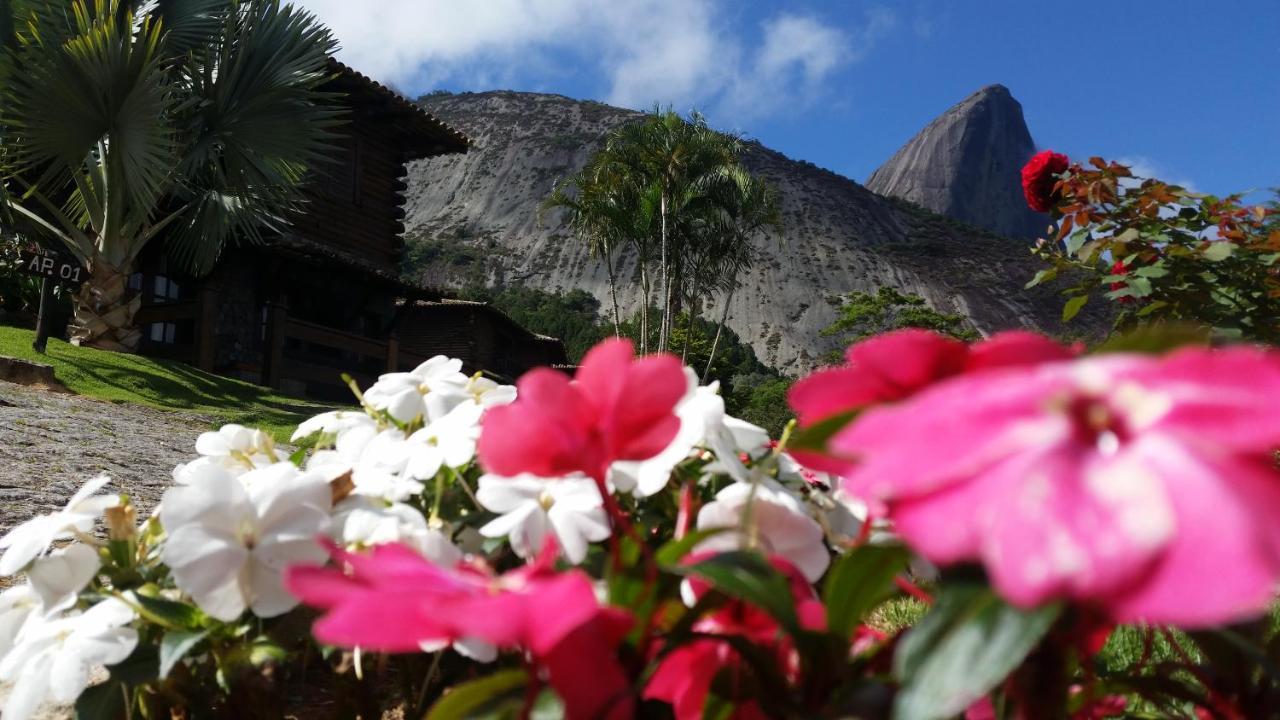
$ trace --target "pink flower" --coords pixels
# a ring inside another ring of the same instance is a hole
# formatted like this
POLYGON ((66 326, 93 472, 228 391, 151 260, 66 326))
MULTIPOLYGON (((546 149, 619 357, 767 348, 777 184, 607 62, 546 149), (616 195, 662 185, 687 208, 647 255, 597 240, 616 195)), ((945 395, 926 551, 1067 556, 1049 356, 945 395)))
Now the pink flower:
POLYGON ((630 341, 613 339, 600 343, 587 353, 573 381, 560 372, 543 368, 526 373, 519 381, 516 402, 491 409, 484 419, 478 449, 481 464, 491 473, 510 477, 526 473, 544 477, 557 477, 582 472, 598 480, 615 460, 644 460, 660 452, 669 444, 680 426, 673 410, 688 388, 679 359, 665 353, 633 360, 630 341))
MULTIPOLYGON (((909 328, 878 335, 850 346, 846 352, 847 365, 817 371, 794 384, 788 393, 788 401, 797 414, 800 427, 806 427, 841 414, 857 411, 876 404, 903 400, 937 382, 960 374, 1004 367, 1067 359, 1079 354, 1080 348, 1064 346, 1044 336, 1024 331, 1007 331, 970 345, 931 331, 909 328)), ((840 474, 846 470, 848 462, 802 451, 794 454, 800 461, 819 470, 840 474)))
MULTIPOLYGON (((701 720, 706 698, 714 681, 720 695, 735 704, 732 720, 764 720, 767 716, 753 695, 756 689, 746 664, 729 641, 705 637, 676 648, 663 658, 644 690, 644 698, 662 700, 672 705, 676 720, 701 720)), ((794 647, 775 620, 763 610, 741 601, 729 601, 693 625, 693 632, 719 636, 736 636, 759 646, 775 657, 779 671, 792 683, 799 680, 799 657, 794 647)), ((782 558, 774 557, 769 561, 788 578, 801 625, 808 629, 822 631, 825 627, 825 610, 811 586, 797 570, 782 558)), ((706 583, 693 578, 690 583, 695 599, 710 589, 706 583)), ((686 564, 704 558, 709 554, 704 553, 686 558, 686 564)))
POLYGON ((1280 414, 1273 401, 1280 391, 1280 354, 1238 346, 1226 350, 1184 349, 1168 356, 1104 355, 1074 361, 1021 365, 951 378, 904 402, 870 409, 832 440, 833 451, 858 459, 844 488, 869 502, 882 504, 902 537, 927 559, 939 563, 981 561, 999 592, 1015 603, 1027 606, 1062 597, 1095 604, 1116 620, 1200 626, 1244 618, 1265 608, 1280 577, 1280 482, 1271 453, 1280 443, 1280 414))
POLYGON ((590 578, 578 570, 558 574, 553 567, 557 551, 550 541, 535 563, 500 575, 463 562, 455 567, 440 567, 403 544, 379 545, 366 555, 329 547, 340 568, 301 566, 290 568, 286 580, 287 589, 306 603, 326 611, 313 627, 314 636, 323 643, 386 652, 417 652, 423 642, 443 643, 475 638, 503 648, 522 647, 531 653, 565 703, 569 718, 630 718, 632 711, 628 679, 618 663, 614 650, 631 623, 628 614, 598 605, 590 578))

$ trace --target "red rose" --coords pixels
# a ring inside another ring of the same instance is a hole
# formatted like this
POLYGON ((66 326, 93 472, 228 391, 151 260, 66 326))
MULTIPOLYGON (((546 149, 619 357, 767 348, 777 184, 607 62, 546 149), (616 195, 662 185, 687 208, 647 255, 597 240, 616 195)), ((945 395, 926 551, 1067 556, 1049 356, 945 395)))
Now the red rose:
POLYGON ((1030 208, 1038 212, 1047 212, 1054 206, 1054 195, 1053 190, 1058 176, 1068 169, 1069 161, 1065 155, 1047 150, 1034 155, 1023 168, 1021 172, 1024 194, 1030 208))

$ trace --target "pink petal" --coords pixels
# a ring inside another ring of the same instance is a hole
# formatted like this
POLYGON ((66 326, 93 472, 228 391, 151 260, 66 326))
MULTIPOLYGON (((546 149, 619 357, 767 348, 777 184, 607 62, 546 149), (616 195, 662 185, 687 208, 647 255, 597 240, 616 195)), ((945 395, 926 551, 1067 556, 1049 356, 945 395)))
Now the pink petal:
POLYGON ((633 358, 633 345, 629 340, 614 338, 600 342, 584 355, 582 362, 575 374, 575 381, 584 395, 596 407, 606 412, 615 407, 619 402, 633 358))
POLYGON ((1069 360, 1079 355, 1079 347, 1065 346, 1043 335, 1026 331, 1006 331, 971 345, 965 369, 969 371, 1069 360))
POLYGON ((870 404, 894 398, 892 388, 878 375, 853 366, 820 370, 796 382, 788 392, 788 402, 796 412, 801 426, 807 426, 825 418, 840 413, 855 410, 870 404))
POLYGON ((938 380, 957 374, 963 369, 968 351, 966 344, 933 332, 914 328, 909 328, 879 335, 855 344, 848 349, 846 355, 849 365, 878 377, 893 389, 895 399, 906 397, 938 380))
POLYGON ((680 361, 670 354, 660 354, 638 359, 627 369, 622 388, 602 430, 610 435, 612 453, 608 460, 645 460, 665 449, 679 429, 679 422, 674 413, 674 408, 687 392, 687 383, 680 361))
POLYGON ((617 658, 616 647, 631 626, 631 617, 625 613, 605 612, 597 608, 588 622, 567 628, 568 632, 560 635, 554 645, 535 653, 539 664, 546 669, 550 684, 564 702, 567 720, 628 720, 634 716, 634 700, 629 680, 617 658))
POLYGON ((1246 452, 1266 452, 1280 447, 1280 412, 1276 411, 1274 398, 1280 397, 1280 353, 1272 350, 1238 346, 1225 349, 1190 348, 1177 352, 1161 362, 1146 362, 1135 368, 1132 375, 1138 383, 1172 399, 1175 405, 1156 424, 1161 431, 1179 433, 1188 442, 1246 452))
POLYGON ((1127 592, 1117 593, 1109 607, 1119 622, 1141 621, 1192 627, 1219 625, 1260 615, 1272 600, 1280 576, 1280 478, 1270 464, 1271 458, 1252 460, 1192 453, 1187 447, 1170 442, 1149 444, 1142 460, 1161 476, 1175 510, 1177 534, 1150 575, 1127 592))
POLYGON ((872 408, 835 436, 830 444, 833 451, 855 459, 858 463, 846 477, 849 492, 871 501, 907 498, 930 492, 967 478, 1007 456, 1057 442, 1072 430, 1067 416, 1046 411, 1046 400, 1057 392, 1074 387, 1063 365, 1045 365, 1030 369, 982 373, 957 377, 935 386, 904 403, 872 408))
POLYGON ((1163 551, 1173 532, 1172 510, 1159 478, 1129 451, 1113 457, 1101 457, 1089 448, 1068 442, 1041 452, 1025 452, 986 472, 979 484, 986 494, 972 496, 972 513, 983 534, 983 559, 998 591, 1017 605, 1032 606, 1056 597, 1095 598, 1137 581, 1163 551))

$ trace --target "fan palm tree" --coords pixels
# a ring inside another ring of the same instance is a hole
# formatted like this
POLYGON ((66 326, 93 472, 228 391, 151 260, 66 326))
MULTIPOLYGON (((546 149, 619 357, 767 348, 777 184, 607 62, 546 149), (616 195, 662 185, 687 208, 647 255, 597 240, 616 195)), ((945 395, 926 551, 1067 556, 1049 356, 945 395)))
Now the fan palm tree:
POLYGON ((271 0, 0 0, 0 165, 14 218, 57 240, 89 270, 88 280, 75 296, 71 340, 78 344, 123 351, 135 350, 142 335, 133 322, 141 298, 129 296, 128 277, 141 249, 164 236, 170 260, 196 274, 208 271, 230 239, 260 240, 265 231, 282 228, 301 201, 301 182, 309 168, 322 159, 340 114, 317 87, 328 79, 327 59, 337 45, 329 32, 308 13, 271 0))

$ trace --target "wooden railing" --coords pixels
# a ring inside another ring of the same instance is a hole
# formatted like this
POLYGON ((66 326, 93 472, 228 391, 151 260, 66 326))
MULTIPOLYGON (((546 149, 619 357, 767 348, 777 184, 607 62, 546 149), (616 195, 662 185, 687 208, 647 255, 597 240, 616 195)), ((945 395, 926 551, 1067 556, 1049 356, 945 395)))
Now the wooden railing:
MULTIPOLYGON (((339 367, 335 364, 321 363, 285 354, 287 341, 294 340, 314 346, 340 351, 344 354, 375 361, 381 371, 391 372, 414 367, 427 358, 402 351, 395 336, 380 339, 340 330, 300 319, 289 317, 285 306, 278 304, 268 304, 266 342, 264 349, 263 383, 278 389, 283 379, 295 380, 307 383, 338 386, 342 385, 341 374, 345 372, 365 387, 374 381, 374 374, 362 371, 355 367, 339 367)), ((357 362, 352 365, 367 364, 357 362)))

